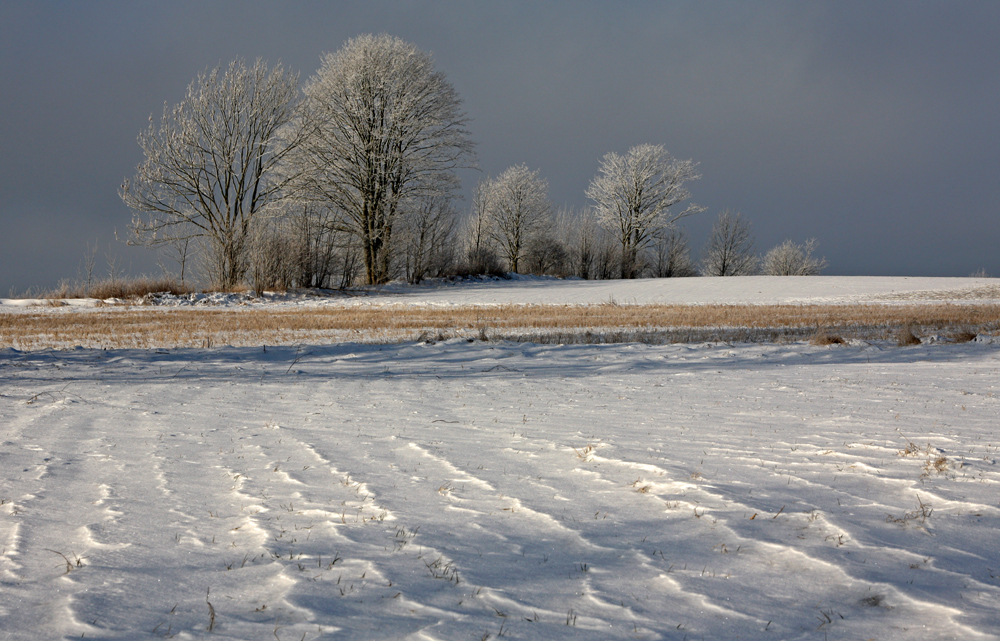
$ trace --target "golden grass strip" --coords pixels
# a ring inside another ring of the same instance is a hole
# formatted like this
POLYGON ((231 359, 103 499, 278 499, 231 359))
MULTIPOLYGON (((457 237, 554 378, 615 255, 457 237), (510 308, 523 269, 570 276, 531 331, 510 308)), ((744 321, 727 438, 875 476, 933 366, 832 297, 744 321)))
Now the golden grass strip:
POLYGON ((647 340, 659 333, 666 337, 658 343, 682 340, 705 340, 707 330, 760 330, 745 334, 750 338, 786 335, 795 336, 820 329, 849 337, 884 338, 901 326, 915 326, 925 333, 951 331, 995 332, 1000 326, 1000 305, 913 304, 810 305, 603 305, 527 305, 432 307, 404 305, 315 307, 304 309, 209 309, 128 307, 79 310, 67 309, 0 313, 0 346, 26 350, 80 346, 111 348, 163 348, 232 345, 237 346, 345 342, 398 342, 416 339, 419 335, 473 336, 486 331, 490 337, 552 342, 544 337, 572 337, 588 330, 608 336, 617 332, 621 340, 647 340), (706 330, 687 333, 677 330, 706 330))

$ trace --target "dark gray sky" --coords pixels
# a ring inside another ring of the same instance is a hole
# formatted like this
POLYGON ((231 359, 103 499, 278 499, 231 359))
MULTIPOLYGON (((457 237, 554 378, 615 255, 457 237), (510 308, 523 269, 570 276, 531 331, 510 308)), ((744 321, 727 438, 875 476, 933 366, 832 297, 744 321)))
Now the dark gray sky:
MULTIPOLYGON (((663 145, 676 157, 698 161, 704 178, 690 185, 694 200, 709 210, 683 224, 696 254, 703 246, 713 218, 723 208, 742 211, 753 223, 759 251, 790 239, 817 238, 830 274, 963 276, 981 268, 1000 276, 1000 3, 988 1, 590 2, 85 2, 0 2, 0 296, 78 276, 88 243, 100 245, 98 271, 105 272, 104 253, 113 252, 131 273, 157 273, 155 253, 114 242, 114 231, 124 232, 132 216, 117 196, 117 187, 142 159, 135 136, 166 103, 175 104, 198 73, 239 56, 284 63, 307 78, 317 70, 321 53, 339 49, 348 37, 369 32, 394 34, 430 52, 464 99, 482 171, 493 175, 518 162, 543 172, 555 205, 586 206, 584 191, 604 154, 646 142, 663 145)), ((464 173, 466 197, 479 173, 464 173)))

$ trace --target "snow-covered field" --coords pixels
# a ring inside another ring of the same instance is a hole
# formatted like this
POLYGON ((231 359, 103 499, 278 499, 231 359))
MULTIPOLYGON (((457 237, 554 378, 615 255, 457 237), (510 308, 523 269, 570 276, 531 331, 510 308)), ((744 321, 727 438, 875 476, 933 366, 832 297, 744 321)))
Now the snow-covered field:
MULTIPOLYGON (((153 350, 0 352, 0 639, 80 638, 365 639, 1000 639, 1000 344, 924 344, 902 348, 880 343, 831 346, 698 344, 546 346, 455 340, 428 344, 153 350)), ((849 293, 858 296, 970 291, 988 282, 849 293)), ((558 284, 536 294, 558 303, 558 284)))
POLYGON ((611 301, 623 304, 753 304, 948 301, 973 301, 1000 300, 1000 282, 990 278, 894 277, 858 277, 824 276, 800 277, 750 276, 725 278, 675 278, 597 281, 575 280, 550 280, 528 277, 512 282, 499 281, 476 284, 434 285, 423 287, 389 286, 385 290, 381 300, 431 304, 497 304, 526 303, 597 304, 611 301))
MULTIPOLYGON (((829 304, 917 302, 983 303, 1000 301, 1000 280, 988 278, 908 277, 854 277, 832 276, 793 277, 757 276, 721 278, 676 278, 596 281, 518 276, 515 280, 489 279, 478 282, 458 282, 436 279, 417 286, 394 282, 375 291, 361 291, 328 297, 290 295, 257 297, 227 294, 198 295, 160 299, 158 303, 165 306, 193 305, 220 306, 267 304, 279 308, 291 306, 337 306, 406 304, 448 306, 526 304, 555 304, 586 305, 613 302, 620 304, 770 304, 800 303, 829 304)), ((92 308, 104 302, 93 299, 50 301, 42 299, 0 299, 0 313, 52 306, 53 301, 63 308, 92 308)))

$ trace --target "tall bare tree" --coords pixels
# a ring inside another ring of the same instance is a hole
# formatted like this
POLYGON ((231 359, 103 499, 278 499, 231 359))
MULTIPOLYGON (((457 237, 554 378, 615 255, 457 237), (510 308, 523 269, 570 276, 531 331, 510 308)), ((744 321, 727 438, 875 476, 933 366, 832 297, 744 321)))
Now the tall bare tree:
POLYGON ((624 157, 612 152, 604 156, 597 176, 593 179, 585 193, 595 202, 599 222, 617 238, 621 251, 621 278, 634 278, 639 270, 638 253, 652 242, 657 232, 684 217, 702 211, 702 207, 691 205, 676 214, 669 208, 691 197, 689 191, 683 187, 684 183, 699 178, 695 162, 677 160, 660 145, 644 144, 631 148, 624 157))
POLYGON ((382 283, 391 277, 393 229, 404 201, 448 193, 459 185, 454 170, 471 163, 473 146, 469 138, 459 96, 441 72, 436 72, 430 55, 397 38, 386 35, 365 35, 349 40, 341 50, 323 57, 320 70, 307 82, 301 122, 308 138, 298 159, 305 175, 304 188, 306 195, 343 214, 345 227, 354 233, 362 245, 367 282, 382 283))
POLYGON ((494 179, 488 179, 482 187, 490 222, 490 235, 500 249, 501 254, 506 258, 508 269, 513 272, 518 272, 520 260, 532 235, 541 230, 549 223, 551 208, 547 194, 548 182, 541 178, 539 170, 531 171, 523 163, 507 169, 494 179))
POLYGON ((749 222, 738 212, 734 214, 728 210, 723 210, 720 214, 712 229, 702 262, 702 274, 706 276, 731 276, 750 275, 757 272, 758 259, 753 249, 754 241, 749 222))
POLYGON ((228 289, 239 283, 247 270, 246 255, 255 219, 280 203, 291 175, 275 171, 297 140, 289 137, 298 87, 298 75, 283 70, 280 64, 271 69, 260 59, 250 66, 238 58, 225 69, 216 68, 199 75, 188 88, 185 99, 171 109, 166 105, 158 127, 150 116, 150 127, 137 138, 146 159, 139 165, 134 178, 125 180, 119 192, 123 201, 134 211, 131 242, 155 246, 195 237, 203 238, 212 254, 209 260, 217 285, 228 289))

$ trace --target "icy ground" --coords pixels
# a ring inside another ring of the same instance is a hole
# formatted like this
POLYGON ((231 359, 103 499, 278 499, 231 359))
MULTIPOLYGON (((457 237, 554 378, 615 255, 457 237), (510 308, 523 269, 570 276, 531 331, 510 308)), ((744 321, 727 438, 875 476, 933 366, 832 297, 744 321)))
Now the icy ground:
POLYGON ((974 343, 909 347, 780 345, 548 346, 453 341, 435 344, 156 351, 0 352, 0 638, 5 639, 384 639, 997 639, 1000 626, 1000 433, 1000 346, 974 343))

